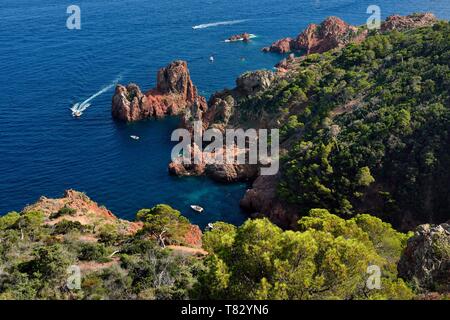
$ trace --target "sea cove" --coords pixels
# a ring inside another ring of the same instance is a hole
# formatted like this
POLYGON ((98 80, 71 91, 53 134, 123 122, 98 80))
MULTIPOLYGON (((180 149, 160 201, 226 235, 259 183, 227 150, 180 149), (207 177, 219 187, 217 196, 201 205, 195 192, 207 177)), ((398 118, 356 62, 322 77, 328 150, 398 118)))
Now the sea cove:
MULTIPOLYGON (((135 82, 145 88, 152 88, 157 70, 176 58, 188 61, 191 75, 201 94, 206 97, 218 90, 234 87, 235 78, 247 70, 270 69, 281 59, 277 54, 262 54, 261 48, 282 37, 296 34, 310 22, 319 22, 329 15, 336 15, 353 24, 363 24, 367 18, 366 9, 371 1, 287 1, 283 3, 272 1, 247 1, 248 10, 237 12, 233 9, 243 4, 237 1, 218 2, 190 1, 146 1, 136 0, 114 1, 77 1, 81 9, 82 30, 68 30, 65 24, 67 17, 66 6, 59 1, 51 0, 39 3, 30 0, 6 1, 3 7, 0 25, 0 37, 3 43, 9 43, 0 52, 0 82, 5 89, 0 104, 0 210, 2 214, 12 210, 19 210, 43 196, 60 197, 65 189, 71 188, 83 191, 121 217, 133 219, 137 210, 160 203, 167 203, 179 210, 195 223, 205 226, 208 222, 219 220, 239 225, 247 218, 240 210, 239 202, 248 187, 245 183, 228 185, 217 183, 203 177, 179 178, 169 176, 167 170, 172 146, 170 135, 179 125, 179 118, 169 118, 126 124, 113 121, 110 112, 112 88, 93 99, 91 105, 80 119, 72 118, 69 108, 76 103, 87 99, 118 79, 124 83, 135 82), (224 38, 247 31, 258 36, 250 42, 224 43, 224 38), (194 203, 204 206, 207 213, 201 216, 191 211, 189 205, 194 203), (130 135, 141 136, 141 141, 130 140, 130 135), (209 61, 211 54, 216 58, 214 64, 209 61)), ((445 1, 426 2, 412 1, 395 3, 379 0, 383 17, 395 13, 406 14, 416 11, 430 11, 442 17, 449 16, 445 1)))

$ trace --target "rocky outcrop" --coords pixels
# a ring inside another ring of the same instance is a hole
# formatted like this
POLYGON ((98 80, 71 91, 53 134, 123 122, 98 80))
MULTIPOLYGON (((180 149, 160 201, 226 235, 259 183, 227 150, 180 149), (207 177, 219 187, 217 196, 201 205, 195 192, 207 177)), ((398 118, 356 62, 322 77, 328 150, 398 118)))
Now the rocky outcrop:
POLYGON ((285 53, 293 51, 303 51, 307 54, 318 53, 322 53, 332 49, 344 46, 350 43, 359 42, 365 39, 367 31, 361 30, 357 27, 348 24, 339 18, 335 17, 329 17, 319 25, 315 24, 310 24, 296 39, 286 38, 279 40, 274 43, 269 47, 263 48, 263 51, 268 52, 272 52, 285 53))
POLYGON ((295 40, 291 38, 287 37, 289 38, 285 38, 278 40, 272 44, 268 47, 264 47, 262 50, 264 52, 269 52, 282 53, 280 54, 286 53, 297 50, 296 47, 295 40))
POLYGON ((195 103, 206 110, 207 107, 205 98, 198 95, 197 89, 192 82, 187 65, 186 61, 174 61, 164 68, 160 69, 157 75, 157 86, 146 93, 142 93, 141 89, 135 84, 130 84, 126 86, 121 85, 117 85, 112 101, 112 115, 114 119, 130 122, 155 117, 162 117, 166 115, 176 115, 191 107, 195 103))
POLYGON ((251 35, 249 33, 245 32, 245 33, 234 35, 225 40, 227 42, 233 42, 240 41, 249 42, 251 38, 251 35))
POLYGON ((295 208, 288 205, 283 201, 280 200, 277 195, 278 176, 259 176, 254 182, 251 189, 247 190, 243 198, 240 203, 240 206, 254 217, 267 217, 274 223, 282 227, 295 229, 297 226, 297 222, 299 218, 298 212, 295 208))
POLYGON ((297 50, 304 50, 308 54, 325 52, 335 48, 342 47, 351 43, 355 43, 363 41, 367 35, 367 31, 359 31, 358 27, 353 26, 348 24, 339 18, 335 17, 329 17, 319 25, 314 24, 310 24, 305 31, 298 36, 295 43, 297 50))
POLYGON ((53 199, 53 198, 42 197, 35 203, 24 208, 23 212, 39 211, 45 214, 46 218, 46 224, 50 225, 54 225, 64 220, 81 223, 81 225, 95 225, 97 228, 103 225, 108 224, 117 226, 119 232, 126 234, 133 234, 142 228, 142 222, 132 222, 118 218, 110 211, 104 207, 100 206, 83 193, 73 190, 67 190, 62 198, 53 199), (68 208, 74 211, 68 215, 55 216, 55 214, 64 208, 68 208))
POLYGON ((295 60, 295 56, 292 52, 287 58, 285 58, 275 65, 275 69, 276 68, 278 72, 283 73, 287 72, 291 67, 293 63, 295 60))
POLYGON ((450 222, 439 225, 422 225, 417 228, 413 237, 408 240, 407 246, 398 264, 398 268, 399 276, 415 285, 419 290, 426 291, 450 292, 450 222))
MULTIPOLYGON (((329 17, 319 25, 315 24, 311 24, 300 34, 295 38, 284 38, 274 42, 271 46, 261 49, 265 52, 287 53, 297 51, 303 51, 307 54, 320 53, 345 46, 351 43, 358 43, 364 40, 369 32, 365 29, 350 25, 337 17, 329 17)), ((436 17, 431 13, 422 13, 420 14, 414 14, 406 16, 394 15, 389 17, 381 24, 381 32, 386 32, 394 30, 404 31, 404 30, 432 25, 438 21, 436 17)))
POLYGON ((236 89, 242 94, 246 96, 252 96, 261 91, 268 89, 271 85, 275 77, 272 71, 265 70, 260 70, 252 72, 247 72, 238 77, 236 81, 236 89))
MULTIPOLYGON (((202 108, 195 104, 190 108, 185 110, 183 121, 183 127, 193 132, 193 121, 202 121, 202 126, 201 131, 210 128, 218 129, 222 134, 226 128, 242 127, 241 118, 241 111, 238 107, 239 103, 243 99, 254 96, 270 87, 275 79, 275 75, 272 71, 262 70, 244 73, 236 81, 236 88, 215 93, 211 98, 207 109, 202 108)), ((191 158, 191 164, 187 164, 182 158, 176 159, 169 164, 168 169, 170 174, 180 176, 193 176, 206 175, 217 181, 224 182, 249 181, 254 180, 257 176, 259 171, 257 165, 237 164, 232 163, 226 164, 207 164, 205 159, 214 155, 200 152, 200 147, 193 143, 188 147, 187 154, 193 155, 196 151, 203 155, 196 165, 193 161, 193 156, 191 158)), ((238 150, 236 147, 232 152, 239 153, 247 152, 247 150, 238 150)), ((223 148, 216 152, 224 154, 227 149, 223 148)))
POLYGON ((191 224, 188 231, 184 236, 184 243, 190 247, 197 248, 201 248, 202 246, 202 232, 199 227, 199 226, 191 224))
POLYGON ((257 165, 241 164, 243 165, 233 164, 215 164, 206 166, 206 170, 205 171, 206 175, 210 177, 214 180, 220 182, 227 183, 241 181, 247 181, 255 179, 259 173, 257 165))
MULTIPOLYGON (((211 159, 218 154, 222 154, 222 159, 225 159, 226 148, 218 149, 215 153, 205 152, 201 152, 199 147, 193 144, 188 147, 187 154, 191 154, 191 164, 185 162, 183 157, 176 159, 169 164, 169 173, 178 176, 196 176, 205 175, 216 181, 226 183, 252 180, 256 178, 259 172, 257 165, 230 163, 208 163, 207 158, 211 159), (196 165, 193 160, 194 156, 194 152, 199 152, 200 156, 200 161, 196 165)), ((248 150, 241 150, 236 148, 232 151, 235 156, 239 153, 244 153, 248 150)))
POLYGON ((438 20, 434 14, 430 13, 417 13, 419 14, 414 14, 407 16, 393 15, 388 17, 381 27, 381 32, 386 32, 394 30, 403 31, 408 29, 429 26, 435 24, 438 20))
MULTIPOLYGON (((121 219, 117 217, 105 207, 99 205, 83 193, 73 190, 67 190, 62 198, 52 198, 42 197, 35 203, 24 208, 22 212, 41 212, 45 215, 45 219, 44 223, 48 226, 54 226, 65 220, 72 222, 79 223, 83 226, 87 226, 86 232, 80 236, 80 240, 94 242, 98 241, 102 227, 107 225, 113 228, 120 235, 127 236, 131 236, 142 230, 144 226, 143 221, 130 221, 121 219), (68 213, 56 214, 64 208, 68 213)), ((181 237, 183 246, 198 248, 202 248, 202 232, 197 225, 189 224, 185 233, 180 235, 181 237)))

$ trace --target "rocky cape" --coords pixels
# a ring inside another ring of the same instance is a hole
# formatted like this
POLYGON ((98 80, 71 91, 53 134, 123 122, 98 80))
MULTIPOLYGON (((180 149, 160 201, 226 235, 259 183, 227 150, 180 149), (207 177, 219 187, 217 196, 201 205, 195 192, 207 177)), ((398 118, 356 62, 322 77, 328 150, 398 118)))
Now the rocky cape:
POLYGON ((152 118, 162 117, 166 115, 177 115, 183 112, 184 109, 189 108, 195 103, 201 108, 206 108, 206 102, 205 98, 199 95, 197 89, 191 80, 186 61, 174 61, 167 66, 159 70, 157 74, 157 86, 144 94, 138 85, 131 83, 126 86, 120 84, 116 86, 115 93, 112 99, 112 115, 114 119, 129 122, 152 118))
MULTIPOLYGON (((85 194, 74 190, 67 190, 62 198, 48 198, 43 196, 35 203, 24 208, 22 212, 42 212, 45 217, 44 224, 51 226, 55 226, 64 221, 75 223, 79 223, 86 228, 86 234, 82 235, 82 241, 97 242, 100 236, 102 227, 107 226, 119 235, 126 236, 134 236, 143 229, 144 223, 140 221, 130 221, 121 219, 114 215, 111 211, 104 207, 100 206, 85 194), (69 209, 71 214, 54 214, 62 211, 62 209, 69 209)), ((182 246, 169 246, 176 250, 191 252, 195 254, 200 253, 206 254, 202 249, 202 233, 199 227, 191 224, 181 240, 182 246)))
MULTIPOLYGON (((351 43, 358 43, 364 40, 369 33, 367 28, 350 25, 337 17, 329 17, 320 24, 311 24, 301 33, 295 38, 283 38, 262 49, 265 52, 285 53, 292 52, 301 51, 307 54, 320 53, 345 46, 351 43)), ((397 30, 401 31, 413 28, 428 26, 437 22, 437 18, 432 13, 422 13, 420 14, 414 14, 407 16, 394 15, 387 18, 381 25, 381 31, 386 32, 397 30)))

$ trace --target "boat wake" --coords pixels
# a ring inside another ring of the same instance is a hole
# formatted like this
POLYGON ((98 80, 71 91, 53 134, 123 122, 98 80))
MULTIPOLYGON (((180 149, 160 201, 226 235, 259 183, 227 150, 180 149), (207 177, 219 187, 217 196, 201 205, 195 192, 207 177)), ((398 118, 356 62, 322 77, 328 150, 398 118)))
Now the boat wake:
POLYGON ((197 25, 192 27, 194 29, 203 29, 211 27, 226 25, 231 25, 240 23, 248 21, 247 19, 243 20, 239 20, 223 21, 210 23, 197 25))
POLYGON ((84 101, 80 103, 75 103, 70 109, 72 112, 72 116, 76 117, 80 117, 83 113, 91 104, 90 102, 94 99, 107 91, 113 87, 121 80, 121 76, 119 76, 110 84, 104 87, 99 91, 84 101))

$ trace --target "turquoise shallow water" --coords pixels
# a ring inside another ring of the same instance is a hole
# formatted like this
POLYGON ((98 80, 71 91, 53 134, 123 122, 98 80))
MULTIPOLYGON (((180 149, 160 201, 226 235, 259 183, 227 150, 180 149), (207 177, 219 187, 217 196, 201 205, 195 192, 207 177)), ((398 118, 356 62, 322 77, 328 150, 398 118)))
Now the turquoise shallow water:
MULTIPOLYGON (((112 89, 97 97, 81 119, 73 119, 68 109, 72 104, 85 100, 120 76, 122 83, 135 82, 145 89, 154 86, 157 70, 174 59, 188 60, 192 78, 202 94, 208 96, 216 90, 233 86, 235 78, 244 71, 271 67, 281 59, 278 55, 261 53, 260 49, 278 38, 297 35, 309 22, 319 22, 329 15, 340 16, 350 23, 361 24, 367 19, 366 8, 373 1, 359 0, 287 0, 282 2, 273 0, 181 0, 78 0, 73 2, 81 7, 82 30, 70 31, 65 27, 67 4, 57 0, 3 0, 0 10, 0 84, 2 89, 0 103, 0 213, 17 210, 34 201, 41 195, 53 197, 61 196, 64 189, 71 188, 86 192, 90 197, 109 208, 120 217, 133 218, 138 209, 161 203, 169 203, 202 227, 209 221, 222 220, 239 225, 246 217, 239 209, 238 202, 247 188, 246 184, 221 185, 204 178, 175 178, 167 175, 167 165, 170 159, 170 133, 177 127, 178 119, 174 118, 136 123, 128 125, 112 121, 110 114, 112 89), (245 31, 256 34, 257 38, 248 44, 223 42, 228 36, 245 31), (244 20, 239 23, 194 29, 193 26, 232 20, 244 20), (194 214, 188 207, 193 203, 203 205, 207 211, 202 215, 194 214), (128 138, 133 133, 143 138, 137 142, 128 138), (212 64, 207 61, 212 53, 217 60, 212 64)), ((447 20, 450 15, 449 0, 424 1, 420 0, 400 1, 378 0, 383 17, 395 13, 406 14, 417 11, 430 11, 447 20)))

